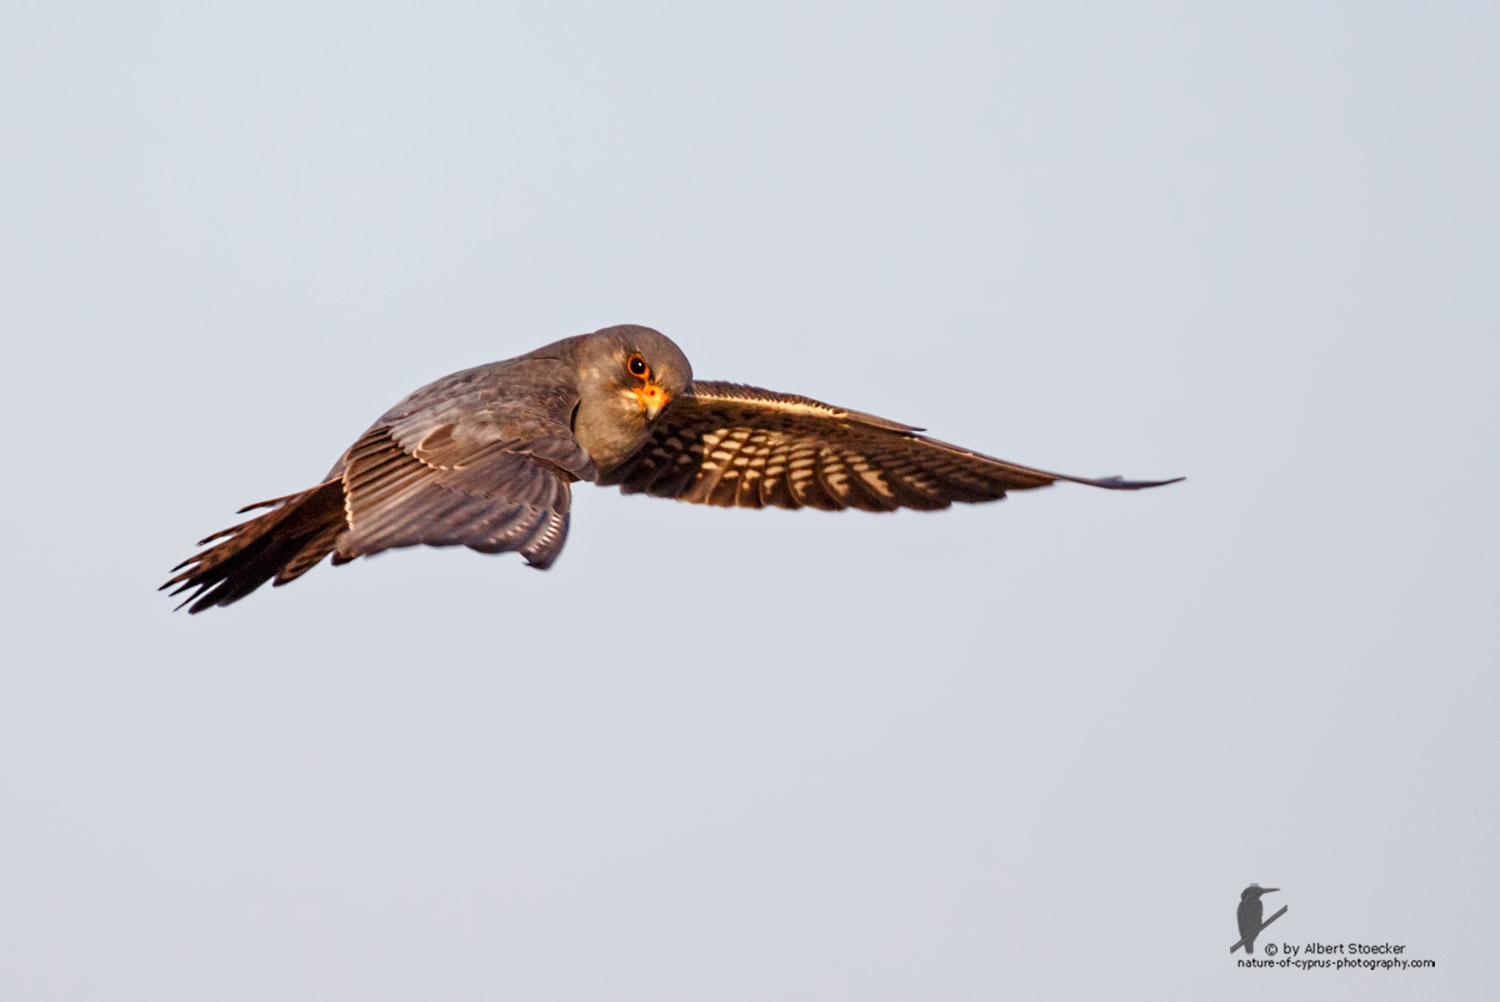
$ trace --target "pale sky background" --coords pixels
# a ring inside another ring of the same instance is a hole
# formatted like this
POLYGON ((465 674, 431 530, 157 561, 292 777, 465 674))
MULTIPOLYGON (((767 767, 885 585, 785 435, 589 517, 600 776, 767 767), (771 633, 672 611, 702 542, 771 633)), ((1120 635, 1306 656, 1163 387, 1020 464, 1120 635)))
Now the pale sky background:
POLYGON ((7 1000, 892 1000, 1495 997, 1500 792, 1496 779, 1500 204, 1500 15, 1488 4, 245 4, 7 2, 0 9, 0 318, 9 460, 0 688, 0 998, 7 1000), (154 587, 239 505, 310 485, 378 413, 430 378, 619 321, 655 325, 683 346, 700 377, 746 381, 883 414, 1008 459, 1085 475, 1189 476, 1186 484, 1128 496, 1068 485, 930 516, 715 511, 580 486, 569 546, 551 572, 460 551, 404 551, 330 570, 194 619, 154 587), (1283 888, 1270 941, 1393 942, 1440 965, 1427 972, 1240 971, 1229 956, 1238 892, 1251 881, 1283 888))

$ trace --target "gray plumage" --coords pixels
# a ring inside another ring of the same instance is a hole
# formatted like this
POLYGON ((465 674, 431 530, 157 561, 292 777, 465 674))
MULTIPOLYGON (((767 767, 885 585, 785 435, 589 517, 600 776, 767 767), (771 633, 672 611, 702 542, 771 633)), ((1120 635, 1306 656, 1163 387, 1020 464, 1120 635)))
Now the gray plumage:
POLYGON ((182 563, 164 586, 192 592, 184 602, 194 613, 236 601, 265 583, 287 584, 330 555, 335 565, 395 547, 463 545, 487 553, 518 551, 534 568, 550 567, 565 542, 572 482, 620 485, 623 491, 724 506, 888 510, 943 508, 954 502, 980 502, 1065 480, 1112 489, 1137 489, 1175 482, 1077 478, 1008 463, 923 436, 917 428, 805 398, 721 382, 693 382, 690 362, 668 338, 649 328, 625 325, 563 340, 512 359, 454 373, 421 388, 381 416, 312 489, 242 508, 270 510, 200 542, 205 549, 182 563))

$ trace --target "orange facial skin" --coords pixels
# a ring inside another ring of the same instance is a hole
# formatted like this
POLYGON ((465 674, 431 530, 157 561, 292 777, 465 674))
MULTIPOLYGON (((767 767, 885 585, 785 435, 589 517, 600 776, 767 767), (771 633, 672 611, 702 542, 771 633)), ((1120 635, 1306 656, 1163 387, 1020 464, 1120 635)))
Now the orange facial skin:
POLYGON ((660 385, 648 379, 640 386, 632 388, 632 392, 636 397, 649 420, 654 420, 665 407, 669 401, 669 395, 660 385))

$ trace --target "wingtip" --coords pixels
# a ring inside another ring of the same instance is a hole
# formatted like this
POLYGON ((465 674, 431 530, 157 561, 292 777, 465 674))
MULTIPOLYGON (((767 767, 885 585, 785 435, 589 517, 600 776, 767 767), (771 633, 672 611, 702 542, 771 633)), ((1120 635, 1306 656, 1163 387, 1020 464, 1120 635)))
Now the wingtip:
POLYGON ((1119 490, 1137 490, 1153 488, 1186 481, 1186 477, 1178 477, 1156 481, 1137 481, 1127 480, 1120 476, 1112 476, 1086 482, 1092 485, 1106 489, 1119 490))

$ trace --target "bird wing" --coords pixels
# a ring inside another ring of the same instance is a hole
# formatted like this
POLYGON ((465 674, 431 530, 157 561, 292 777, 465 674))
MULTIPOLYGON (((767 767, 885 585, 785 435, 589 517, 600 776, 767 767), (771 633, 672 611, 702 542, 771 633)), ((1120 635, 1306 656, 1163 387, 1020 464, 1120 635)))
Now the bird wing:
POLYGON ((485 366, 447 376, 409 396, 366 431, 315 488, 241 508, 267 511, 200 541, 203 550, 179 564, 164 587, 187 592, 192 613, 239 600, 270 580, 279 586, 296 579, 331 554, 335 564, 409 544, 464 545, 483 552, 519 551, 531 565, 544 568, 556 558, 566 538, 571 481, 595 479, 595 464, 572 435, 569 419, 578 399, 566 372, 553 359, 525 359, 485 366))
POLYGON ((395 547, 423 544, 435 546, 464 545, 484 553, 519 551, 533 566, 546 567, 557 557, 566 536, 572 479, 591 479, 591 461, 570 435, 541 439, 476 441, 462 437, 462 427, 443 423, 415 443, 404 443, 390 428, 372 428, 351 448, 343 476, 347 530, 339 538, 333 560, 340 562, 395 547))
POLYGON ((549 378, 545 366, 507 366, 503 382, 461 372, 419 392, 389 412, 357 441, 336 470, 344 482, 347 531, 340 537, 334 559, 338 562, 407 545, 464 545, 483 552, 519 551, 533 566, 546 567, 554 560, 566 537, 571 481, 596 479, 593 461, 572 435, 568 419, 577 400, 576 392, 549 378))
POLYGON ((665 411, 645 445, 621 465, 600 473, 600 485, 619 485, 624 493, 639 493, 719 506, 887 510, 902 508, 937 510, 956 502, 980 502, 1001 499, 1007 491, 1033 489, 1063 480, 1112 489, 1134 490, 1175 482, 1080 478, 1013 464, 924 436, 921 429, 802 397, 727 382, 697 381, 665 411))

